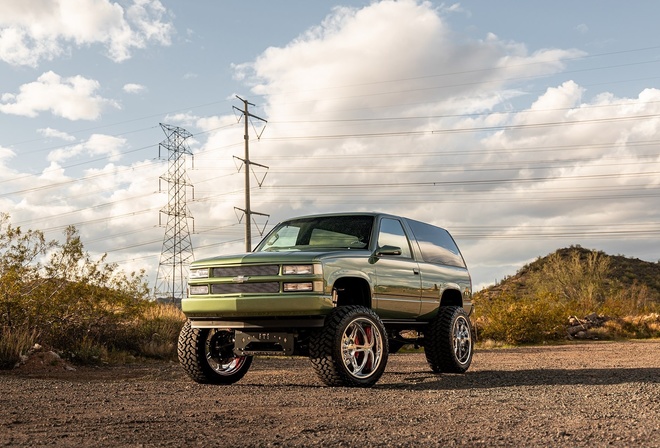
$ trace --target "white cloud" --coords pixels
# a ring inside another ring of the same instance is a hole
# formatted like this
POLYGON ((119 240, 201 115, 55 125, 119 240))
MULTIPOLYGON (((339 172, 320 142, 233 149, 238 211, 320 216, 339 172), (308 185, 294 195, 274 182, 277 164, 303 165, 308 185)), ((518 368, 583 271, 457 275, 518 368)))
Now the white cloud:
POLYGON ((93 134, 87 141, 79 144, 58 149, 50 152, 48 156, 48 160, 59 164, 67 160, 82 154, 92 157, 105 156, 109 161, 113 162, 118 161, 121 157, 121 150, 126 146, 126 140, 123 138, 100 134, 93 134))
POLYGON ((133 83, 128 83, 123 86, 123 88, 124 92, 132 94, 138 94, 143 92, 146 91, 146 87, 144 85, 133 83))
POLYGON ((65 132, 61 131, 48 127, 44 128, 37 129, 37 132, 45 137, 51 138, 55 138, 67 141, 75 141, 75 137, 65 132))
POLYGON ((41 112, 50 111, 53 115, 72 120, 93 120, 99 118, 104 107, 109 106, 120 108, 117 103, 97 95, 96 91, 101 87, 98 81, 78 76, 63 78, 51 70, 42 74, 36 81, 20 86, 19 94, 3 93, 0 97, 0 112, 7 114, 35 117, 41 112))
POLYGON ((5 147, 0 146, 0 166, 4 165, 6 160, 8 160, 12 158, 16 155, 14 151, 8 148, 3 148, 5 147))
POLYGON ((182 126, 191 126, 199 120, 199 116, 192 114, 190 111, 185 113, 169 114, 165 116, 164 121, 166 123, 174 124, 182 126))
POLYGON ((460 3, 446 4, 442 3, 438 9, 444 13, 459 13, 463 14, 468 17, 472 16, 472 12, 464 8, 460 3))
MULTIPOLYGON (((442 17, 428 3, 384 1, 360 9, 338 8, 318 27, 312 28, 285 46, 269 48, 253 61, 235 66, 237 78, 253 86, 253 94, 262 95, 268 125, 261 141, 251 149, 251 159, 271 166, 265 185, 252 196, 253 209, 272 213, 272 222, 294 214, 344 210, 381 210, 413 217, 444 226, 455 233, 474 272, 475 285, 483 285, 512 272, 512 268, 565 245, 595 243, 599 249, 617 247, 614 253, 629 253, 620 247, 634 245, 623 237, 598 239, 598 235, 629 222, 659 220, 657 199, 648 199, 645 192, 657 182, 652 164, 658 160, 654 145, 640 146, 633 142, 651 141, 660 132, 658 91, 646 90, 637 98, 616 98, 607 94, 584 98, 585 88, 568 78, 538 94, 524 91, 531 79, 563 72, 566 60, 582 55, 582 51, 547 48, 531 52, 521 43, 503 41, 493 34, 480 41, 455 41, 442 17), (513 112, 508 100, 517 96, 519 107, 513 112), (649 119, 630 119, 631 114, 649 119)), ((240 178, 225 181, 226 191, 240 191, 240 178)), ((208 148, 226 146, 219 133, 209 140, 208 148)), ((225 201, 225 216, 231 212, 230 201, 225 201)), ((240 205, 238 195, 230 198, 240 205)))
MULTIPOLYGON (((644 89, 638 97, 619 98, 610 93, 588 90, 565 73, 565 60, 582 54, 574 49, 528 49, 526 45, 485 34, 483 40, 457 40, 438 10, 430 2, 382 1, 360 9, 337 8, 324 21, 284 46, 269 48, 253 61, 236 66, 236 74, 255 90, 244 97, 256 104, 250 111, 269 120, 261 141, 250 126, 250 159, 271 167, 261 189, 255 184, 265 171, 254 165, 252 210, 270 214, 269 225, 292 215, 345 210, 382 210, 446 226, 456 237, 471 268, 476 289, 512 273, 524 263, 571 244, 642 257, 657 247, 656 239, 619 234, 601 239, 599 232, 621 232, 638 225, 660 222, 660 204, 654 196, 660 179, 657 173, 660 90, 644 89), (541 76, 554 74, 551 84, 541 76)), ((0 170, 3 187, 0 206, 38 229, 81 223, 85 243, 135 266, 155 269, 164 231, 158 225, 158 211, 167 205, 167 192, 156 196, 159 176, 167 175, 167 164, 148 159, 126 166, 118 162, 128 143, 124 139, 100 134, 49 153, 50 167, 38 176, 0 170), (105 158, 108 162, 75 178, 72 158, 105 158)), ((195 220, 195 257, 242 250, 243 229, 233 211, 243 205, 244 173, 233 156, 243 157, 243 123, 231 112, 210 118, 187 112, 166 116, 165 121, 197 129, 195 145, 195 170, 187 171, 195 190, 195 201, 188 202, 195 220)), ((82 78, 79 84, 48 71, 40 81, 22 86, 19 93, 2 95, 0 110, 6 113, 37 114, 46 110, 64 117, 60 105, 89 105, 85 110, 68 116, 88 117, 114 103, 99 96, 98 82, 82 78)), ((15 152, 0 148, 0 166, 15 152)), ((67 52, 64 39, 55 41, 58 50, 67 52)), ((42 134, 57 138, 59 131, 45 129, 42 134)), ((159 30, 144 28, 144 33, 157 37, 159 30)))
POLYGON ((109 57, 114 61, 119 62, 130 58, 132 50, 145 48, 150 43, 169 45, 174 28, 166 17, 168 12, 159 0, 134 0, 126 9, 119 3, 106 0, 64 0, 19 2, 12 0, 0 0, 0 59, 12 65, 23 65, 36 67, 42 60, 51 60, 69 50, 71 46, 81 47, 99 43, 105 46, 109 57))
MULTIPOLYGON (((285 47, 268 49, 253 62, 235 66, 236 78, 254 84, 253 92, 271 97, 273 102, 295 104, 300 115, 301 104, 307 105, 307 113, 332 112, 345 117, 344 110, 365 107, 380 115, 383 107, 393 108, 392 104, 435 104, 438 113, 450 102, 465 104, 470 100, 472 109, 465 112, 485 110, 474 99, 481 98, 486 109, 490 109, 493 98, 500 94, 507 80, 522 76, 557 73, 565 67, 562 59, 583 54, 573 50, 544 49, 530 55, 524 45, 502 41, 492 34, 483 42, 456 43, 447 25, 430 4, 410 1, 377 3, 362 9, 338 8, 318 27, 310 29, 285 47)), ((286 116, 285 111, 278 107, 278 112, 286 116)))

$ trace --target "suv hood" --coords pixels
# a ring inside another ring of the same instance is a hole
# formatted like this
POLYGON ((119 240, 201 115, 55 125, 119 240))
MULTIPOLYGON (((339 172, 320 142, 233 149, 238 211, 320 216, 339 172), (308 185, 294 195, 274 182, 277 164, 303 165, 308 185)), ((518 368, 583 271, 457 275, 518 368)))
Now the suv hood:
POLYGON ((294 263, 307 263, 315 261, 320 261, 327 258, 344 257, 363 256, 370 251, 365 250, 342 250, 344 249, 334 250, 329 249, 322 251, 291 251, 269 252, 255 252, 243 254, 227 255, 202 259, 194 261, 190 266, 195 267, 213 265, 254 264, 273 263, 271 264, 294 263))

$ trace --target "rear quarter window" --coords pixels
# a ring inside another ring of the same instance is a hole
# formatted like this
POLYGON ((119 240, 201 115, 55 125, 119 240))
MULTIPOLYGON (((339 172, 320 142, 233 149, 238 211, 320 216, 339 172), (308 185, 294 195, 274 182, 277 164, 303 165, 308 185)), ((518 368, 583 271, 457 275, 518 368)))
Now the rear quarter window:
POLYGON ((465 267, 465 263, 457 246, 450 234, 444 229, 420 222, 412 220, 407 220, 410 227, 414 235, 418 242, 423 258, 426 262, 459 267, 465 267))

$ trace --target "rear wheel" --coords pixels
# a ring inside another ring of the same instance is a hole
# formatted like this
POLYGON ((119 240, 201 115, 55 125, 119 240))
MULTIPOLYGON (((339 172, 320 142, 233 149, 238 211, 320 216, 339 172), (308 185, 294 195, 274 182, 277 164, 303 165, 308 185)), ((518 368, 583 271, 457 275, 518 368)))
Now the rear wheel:
POLYGON ((328 386, 371 387, 378 381, 384 371, 388 356, 387 333, 379 317, 371 309, 361 306, 347 306, 337 308, 326 317, 324 328, 311 337, 309 349, 311 362, 319 378, 328 386))
POLYGON ((438 314, 429 325, 425 339, 425 352, 427 361, 434 372, 463 373, 467 371, 471 363, 473 352, 473 342, 470 321, 462 307, 454 306, 446 306, 439 309, 438 314))
POLYGON ((233 352, 234 343, 232 331, 226 330, 192 328, 190 321, 186 321, 180 333, 178 343, 178 357, 180 363, 188 375, 195 381, 200 383, 223 384, 231 384, 240 380, 248 371, 252 362, 252 356, 236 356, 233 352))

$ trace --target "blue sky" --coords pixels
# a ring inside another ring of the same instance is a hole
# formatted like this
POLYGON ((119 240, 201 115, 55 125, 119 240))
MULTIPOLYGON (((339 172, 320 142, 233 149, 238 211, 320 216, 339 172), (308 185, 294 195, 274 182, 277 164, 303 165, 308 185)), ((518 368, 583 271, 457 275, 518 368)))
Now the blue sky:
POLYGON ((43 231, 57 239, 68 224, 77 226, 90 253, 103 254, 129 271, 145 269, 154 283, 164 234, 158 212, 168 202, 157 181, 167 170, 166 162, 158 160, 158 145, 164 138, 159 122, 182 127, 194 135, 189 142, 196 164, 188 163, 188 176, 195 187, 195 200, 188 201, 196 229, 192 239, 196 258, 242 250, 243 229, 233 208, 243 206, 243 178, 232 158, 243 155, 243 127, 231 107, 242 107, 235 94, 255 103, 252 113, 269 120, 259 141, 260 123, 254 123, 250 158, 270 168, 260 189, 253 181, 252 208, 271 216, 256 223, 267 228, 292 215, 345 210, 379 210, 434 223, 450 230, 463 250, 477 288, 493 283, 538 257, 573 244, 652 261, 660 259, 658 238, 660 231, 660 48, 656 23, 660 7, 656 2, 581 1, 577 2, 464 1, 460 2, 159 1, 55 0, 37 3, 0 0, 0 209, 10 215, 12 224, 43 231))

